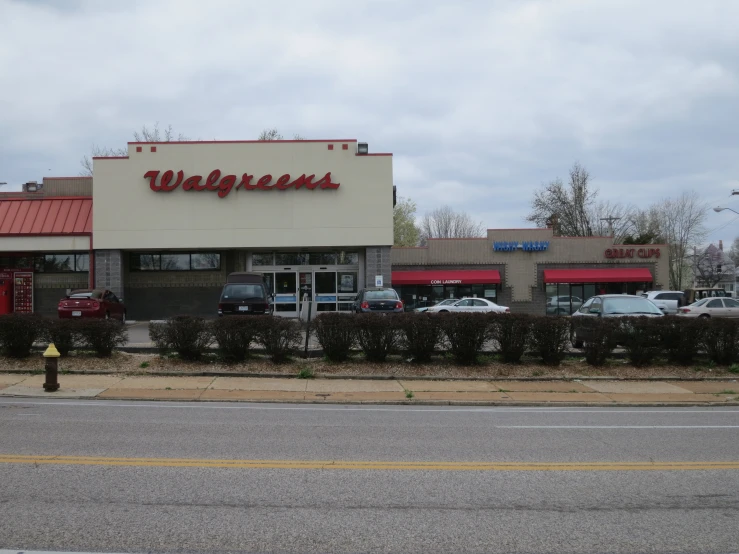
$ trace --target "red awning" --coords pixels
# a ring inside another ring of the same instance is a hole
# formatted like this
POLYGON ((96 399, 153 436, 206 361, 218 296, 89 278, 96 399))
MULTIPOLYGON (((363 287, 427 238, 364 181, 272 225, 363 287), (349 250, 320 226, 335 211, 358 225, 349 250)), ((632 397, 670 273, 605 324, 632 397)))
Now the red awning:
POLYGON ((92 231, 92 198, 83 198, 77 197, 63 198, 50 198, 28 199, 19 198, 7 199, 0 200, 0 236, 31 236, 76 235, 89 235, 92 231))
POLYGON ((545 283, 607 283, 630 282, 652 282, 653 278, 649 269, 643 268, 604 268, 602 269, 580 269, 544 270, 543 274, 545 283))
POLYGON ((439 270, 435 271, 396 271, 392 272, 392 285, 441 285, 448 284, 452 285, 483 284, 497 284, 501 283, 501 279, 499 271, 495 270, 439 270))

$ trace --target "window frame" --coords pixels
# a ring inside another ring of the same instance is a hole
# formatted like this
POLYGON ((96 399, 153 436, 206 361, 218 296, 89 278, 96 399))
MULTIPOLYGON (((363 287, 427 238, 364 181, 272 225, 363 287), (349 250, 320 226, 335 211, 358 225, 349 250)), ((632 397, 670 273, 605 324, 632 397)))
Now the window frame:
POLYGON ((222 269, 223 258, 221 251, 203 251, 170 251, 130 252, 128 261, 129 263, 129 270, 132 272, 140 272, 144 273, 159 272, 220 272, 222 269), (162 256, 166 255, 180 256, 183 255, 188 255, 188 268, 162 269, 162 256), (218 258, 218 264, 217 268, 193 268, 192 260, 194 255, 205 255, 208 254, 215 254, 218 258), (150 256, 154 259, 158 259, 158 263, 152 268, 141 268, 140 259, 141 256, 150 256), (135 264, 133 260, 139 256, 139 263, 135 264))

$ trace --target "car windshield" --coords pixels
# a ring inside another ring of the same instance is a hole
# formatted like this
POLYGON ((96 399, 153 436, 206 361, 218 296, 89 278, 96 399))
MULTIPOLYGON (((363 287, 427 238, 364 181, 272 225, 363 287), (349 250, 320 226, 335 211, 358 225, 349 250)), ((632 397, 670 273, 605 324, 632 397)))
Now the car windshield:
POLYGON ((255 284, 229 284, 224 287, 222 295, 222 299, 234 300, 263 299, 265 298, 264 289, 261 285, 255 284))
POLYGON ((435 305, 439 306, 452 304, 458 301, 457 299, 447 299, 442 301, 435 305))
POLYGON ((647 314, 662 315, 662 313, 651 301, 638 297, 614 297, 614 298, 604 298, 604 314, 647 314))
POLYGON ((379 291, 365 291, 365 300, 395 300, 397 297, 395 291, 388 291, 383 290, 379 291))
POLYGON ((693 304, 691 305, 696 307, 705 305, 707 302, 711 300, 710 298, 706 298, 693 303, 693 304))
POLYGON ((102 291, 94 290, 96 291, 82 291, 73 293, 68 297, 71 299, 102 299, 102 291))

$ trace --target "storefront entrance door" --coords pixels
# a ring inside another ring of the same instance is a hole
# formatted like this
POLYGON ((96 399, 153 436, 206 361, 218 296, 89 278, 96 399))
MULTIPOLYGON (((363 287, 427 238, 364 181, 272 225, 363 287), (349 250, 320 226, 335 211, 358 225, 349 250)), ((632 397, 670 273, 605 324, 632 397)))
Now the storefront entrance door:
POLYGON ((296 272, 279 272, 275 273, 274 288, 274 301, 275 315, 286 317, 298 317, 298 291, 297 287, 298 281, 296 272))

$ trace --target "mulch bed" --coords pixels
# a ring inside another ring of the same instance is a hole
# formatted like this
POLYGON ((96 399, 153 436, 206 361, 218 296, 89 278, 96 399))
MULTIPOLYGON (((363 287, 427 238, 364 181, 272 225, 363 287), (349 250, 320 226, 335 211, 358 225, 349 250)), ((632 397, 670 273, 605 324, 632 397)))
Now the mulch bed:
MULTIPOLYGON (((511 365, 498 362, 491 356, 483 356, 480 364, 473 366, 458 366, 450 360, 440 357, 428 364, 415 364, 397 356, 391 356, 385 364, 369 363, 357 357, 339 365, 322 359, 306 359, 296 358, 285 364, 275 364, 259 354, 240 364, 227 364, 211 353, 200 362, 186 362, 174 357, 164 357, 150 353, 129 353, 117 351, 111 358, 101 359, 84 352, 72 352, 69 357, 60 359, 59 372, 135 374, 199 374, 206 373, 262 375, 267 376, 295 376, 302 370, 309 370, 317 377, 392 378, 477 379, 554 379, 601 378, 640 379, 651 378, 695 379, 716 378, 739 379, 739 371, 728 367, 712 366, 704 361, 688 367, 661 364, 636 369, 621 359, 610 360, 606 366, 596 368, 588 365, 581 358, 568 358, 558 367, 550 367, 533 360, 524 360, 519 364, 511 365)), ((44 360, 39 353, 33 353, 30 358, 19 360, 0 358, 0 372, 43 372, 44 360)))

